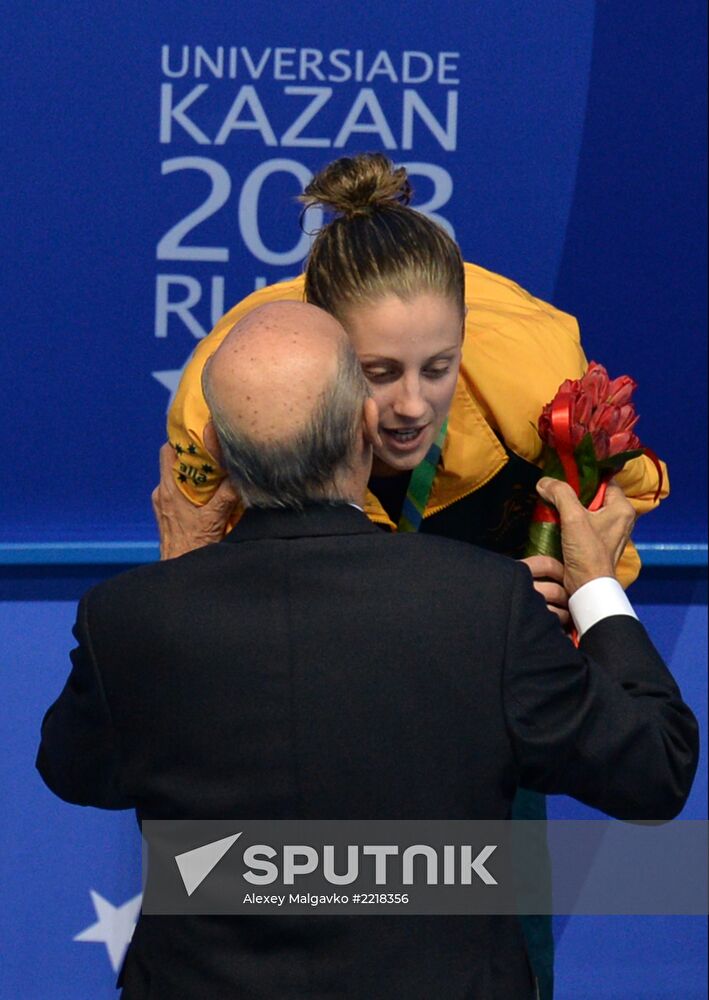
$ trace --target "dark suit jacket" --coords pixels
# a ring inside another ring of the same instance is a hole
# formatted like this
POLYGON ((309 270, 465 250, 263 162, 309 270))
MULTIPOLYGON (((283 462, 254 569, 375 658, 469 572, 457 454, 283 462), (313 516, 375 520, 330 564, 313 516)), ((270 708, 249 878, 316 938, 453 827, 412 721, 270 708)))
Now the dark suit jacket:
MULTIPOLYGON (((303 513, 251 510, 222 543, 118 576, 89 591, 79 607, 72 671, 65 689, 45 717, 37 766, 49 787, 68 801, 111 808, 136 808, 139 818, 506 819, 518 782, 543 792, 570 794, 617 817, 661 819, 675 815, 688 795, 697 757, 696 723, 640 623, 621 615, 595 624, 576 651, 535 592, 525 566, 465 544, 428 536, 383 534, 352 506, 314 506, 303 513)), ((531 980, 518 922, 511 917, 141 917, 124 966, 125 997, 286 1000, 294 997, 429 1000, 434 997, 520 1000, 531 995, 531 980)))

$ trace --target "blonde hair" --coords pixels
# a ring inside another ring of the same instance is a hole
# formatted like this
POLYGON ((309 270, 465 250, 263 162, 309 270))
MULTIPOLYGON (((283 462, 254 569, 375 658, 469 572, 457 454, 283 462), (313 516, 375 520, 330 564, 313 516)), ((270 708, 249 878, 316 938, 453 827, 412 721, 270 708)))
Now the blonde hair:
POLYGON ((463 261, 457 244, 440 226, 409 206, 411 187, 404 167, 397 168, 380 152, 337 159, 313 178, 300 199, 306 207, 320 205, 334 214, 334 218, 317 234, 308 259, 305 276, 305 299, 341 320, 350 307, 373 302, 391 293, 406 301, 422 293, 433 293, 454 301, 463 317, 465 310, 463 261))

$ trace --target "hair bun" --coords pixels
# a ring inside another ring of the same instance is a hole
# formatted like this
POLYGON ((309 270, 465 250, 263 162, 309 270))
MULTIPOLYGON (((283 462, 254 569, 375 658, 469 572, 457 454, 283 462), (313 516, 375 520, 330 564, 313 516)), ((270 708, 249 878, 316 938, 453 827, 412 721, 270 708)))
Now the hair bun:
POLYGON ((396 168, 386 155, 379 153, 367 153, 335 160, 318 173, 308 185, 300 199, 307 207, 317 204, 347 218, 366 214, 395 205, 407 205, 411 197, 411 189, 405 168, 396 168))

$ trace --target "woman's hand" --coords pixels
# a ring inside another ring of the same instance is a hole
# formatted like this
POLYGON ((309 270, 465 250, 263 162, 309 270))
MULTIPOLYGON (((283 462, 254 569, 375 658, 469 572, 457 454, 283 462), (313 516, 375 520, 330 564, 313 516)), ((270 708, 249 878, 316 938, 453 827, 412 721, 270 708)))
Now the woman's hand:
POLYGON ((176 454, 170 443, 165 443, 160 450, 160 482, 152 494, 152 504, 160 536, 160 559, 170 559, 211 543, 220 541, 225 535, 229 519, 238 501, 237 493, 227 479, 222 482, 213 497, 202 507, 195 506, 181 493, 174 479, 173 466, 176 454))
POLYGON ((568 629, 571 624, 571 618, 568 609, 568 595, 564 585, 564 566, 557 560, 550 556, 536 555, 520 560, 528 566, 533 577, 535 590, 539 592, 546 602, 548 609, 557 615, 563 628, 568 629))

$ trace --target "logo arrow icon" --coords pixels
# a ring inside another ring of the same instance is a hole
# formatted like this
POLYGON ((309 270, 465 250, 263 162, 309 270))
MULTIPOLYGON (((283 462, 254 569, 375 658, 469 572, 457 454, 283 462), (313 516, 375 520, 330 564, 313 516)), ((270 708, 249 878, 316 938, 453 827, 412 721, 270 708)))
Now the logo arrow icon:
POLYGON ((191 896, 194 892, 242 834, 243 831, 236 834, 174 856, 188 896, 191 896))

